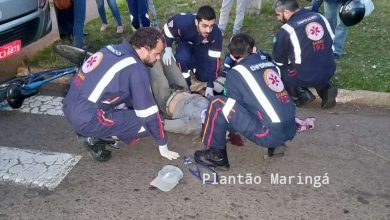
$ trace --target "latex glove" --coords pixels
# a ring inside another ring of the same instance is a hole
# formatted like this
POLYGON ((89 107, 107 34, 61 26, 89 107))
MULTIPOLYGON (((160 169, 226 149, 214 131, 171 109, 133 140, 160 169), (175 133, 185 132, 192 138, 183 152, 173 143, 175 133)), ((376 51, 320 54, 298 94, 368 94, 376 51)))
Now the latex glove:
POLYGON ((175 60, 172 50, 172 48, 170 47, 166 47, 165 50, 163 57, 163 63, 166 65, 171 65, 171 61, 172 59, 175 60))
POLYGON ((171 151, 168 149, 167 145, 161 145, 160 144, 159 149, 161 156, 165 157, 170 160, 175 159, 176 159, 180 156, 177 152, 171 151))
POLYGON ((205 93, 205 97, 209 98, 207 97, 213 97, 214 96, 213 92, 213 88, 207 87, 205 93))

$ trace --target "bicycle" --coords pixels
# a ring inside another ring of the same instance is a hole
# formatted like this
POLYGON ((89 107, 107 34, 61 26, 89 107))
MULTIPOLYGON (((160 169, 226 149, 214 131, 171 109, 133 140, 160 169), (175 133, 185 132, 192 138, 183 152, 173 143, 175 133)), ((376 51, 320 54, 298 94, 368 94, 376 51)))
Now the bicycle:
POLYGON ((78 71, 78 67, 92 54, 85 49, 81 49, 76 47, 71 46, 62 44, 53 44, 53 50, 61 56, 77 66, 69 67, 52 69, 35 73, 29 73, 25 76, 19 77, 13 77, 4 81, 0 82, 0 103, 6 101, 13 109, 17 109, 21 107, 25 99, 35 95, 39 93, 39 88, 43 85, 54 80, 70 74, 74 74, 78 71))

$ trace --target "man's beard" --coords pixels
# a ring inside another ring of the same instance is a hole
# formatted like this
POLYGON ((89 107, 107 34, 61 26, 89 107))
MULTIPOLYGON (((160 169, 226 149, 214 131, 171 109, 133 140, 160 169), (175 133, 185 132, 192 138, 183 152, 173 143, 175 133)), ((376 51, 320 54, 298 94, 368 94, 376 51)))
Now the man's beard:
POLYGON ((156 62, 156 61, 152 63, 148 61, 144 61, 144 64, 148 67, 152 68, 156 62))

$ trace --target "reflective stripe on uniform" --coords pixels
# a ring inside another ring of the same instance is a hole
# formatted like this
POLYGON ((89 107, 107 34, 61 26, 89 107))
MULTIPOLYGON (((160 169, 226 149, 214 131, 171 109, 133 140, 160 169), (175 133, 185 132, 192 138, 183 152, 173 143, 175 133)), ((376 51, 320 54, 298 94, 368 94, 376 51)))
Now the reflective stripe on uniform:
POLYGON ((273 60, 274 63, 279 66, 283 66, 283 63, 275 62, 277 61, 273 60))
POLYGON ((146 130, 142 125, 140 129, 138 132, 139 133, 141 133, 145 131, 146 130))
POLYGON ((222 110, 224 116, 227 122, 229 122, 228 117, 228 116, 231 111, 233 107, 236 102, 237 101, 231 98, 228 98, 222 110))
POLYGON ((186 78, 190 77, 190 71, 186 71, 188 72, 182 72, 183 77, 186 78))
POLYGON ((257 83, 255 79, 248 69, 241 65, 236 66, 232 68, 239 72, 246 82, 250 88, 252 92, 256 98, 258 102, 263 108, 266 113, 270 118, 273 123, 280 123, 281 121, 275 110, 270 102, 264 93, 261 88, 257 83))
MULTIPOLYGON (((328 21, 323 15, 319 14, 324 22, 327 28, 328 32, 330 35, 332 40, 334 40, 335 35, 334 34, 332 30, 328 21)), ((335 51, 333 44, 332 45, 332 50, 335 51)))
POLYGON ((94 103, 96 103, 104 90, 114 77, 116 73, 120 72, 123 69, 131 65, 136 63, 136 60, 132 57, 128 57, 116 63, 107 71, 97 84, 95 88, 88 98, 88 100, 94 103))
POLYGON ((277 70, 278 75, 281 76, 281 71, 279 67, 277 66, 275 66, 277 70))
POLYGON ((137 116, 141 118, 145 118, 158 112, 158 108, 157 105, 154 105, 148 108, 143 110, 139 110, 135 109, 135 112, 137 116))
POLYGON ((330 35, 331 35, 332 40, 333 40, 335 36, 332 30, 328 21, 323 15, 319 14, 322 19, 324 22, 330 35))
POLYGON ((283 29, 289 33, 290 40, 292 44, 294 50, 295 62, 297 64, 301 64, 301 49, 299 41, 296 33, 294 29, 288 24, 284 24, 282 27, 283 29))
POLYGON ((209 56, 215 58, 219 58, 221 56, 221 52, 219 51, 217 51, 209 50, 208 53, 209 56))
POLYGON ((164 32, 166 36, 170 38, 174 38, 174 37, 170 31, 168 26, 167 23, 164 25, 164 32))

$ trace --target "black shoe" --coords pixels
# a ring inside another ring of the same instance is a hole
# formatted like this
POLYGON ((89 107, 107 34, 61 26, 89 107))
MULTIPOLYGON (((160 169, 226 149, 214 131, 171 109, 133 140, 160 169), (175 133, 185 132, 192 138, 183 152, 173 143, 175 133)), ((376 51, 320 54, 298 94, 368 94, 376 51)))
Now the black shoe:
POLYGON ((98 161, 105 162, 103 161, 108 161, 111 157, 111 151, 105 149, 105 145, 101 144, 96 144, 98 145, 84 145, 92 156, 98 161))
POLYGON ((274 148, 268 148, 268 156, 271 157, 280 157, 284 156, 284 154, 286 150, 287 147, 284 145, 274 148))
POLYGON ((222 150, 210 148, 211 149, 195 151, 194 158, 196 162, 205 166, 213 167, 217 170, 227 171, 230 167, 227 155, 226 150, 222 150))
POLYGON ((339 60, 341 56, 342 55, 338 54, 334 53, 333 55, 335 60, 339 60))
POLYGON ((322 92, 322 97, 321 108, 326 109, 333 108, 336 104, 336 98, 338 93, 338 89, 335 87, 330 85, 326 90, 322 92))
POLYGON ((96 143, 97 141, 97 139, 89 137, 85 137, 80 135, 77 135, 77 138, 79 142, 83 144, 83 146, 87 149, 91 156, 97 160, 98 161, 103 161, 101 162, 108 161, 111 157, 111 151, 105 149, 105 144, 100 143, 96 143))
POLYGON ((308 104, 315 100, 316 98, 311 92, 311 91, 306 88, 300 87, 298 87, 295 89, 296 93, 296 98, 294 101, 295 105, 298 107, 300 107, 308 104))

